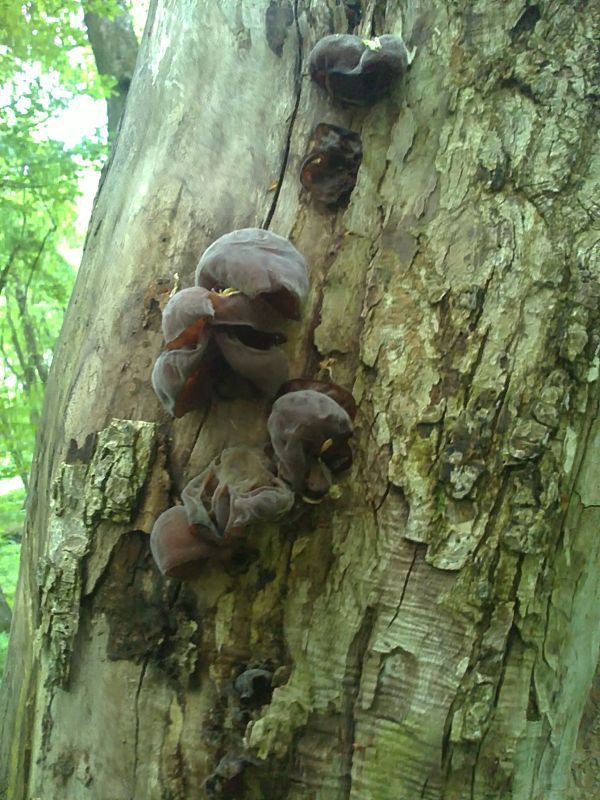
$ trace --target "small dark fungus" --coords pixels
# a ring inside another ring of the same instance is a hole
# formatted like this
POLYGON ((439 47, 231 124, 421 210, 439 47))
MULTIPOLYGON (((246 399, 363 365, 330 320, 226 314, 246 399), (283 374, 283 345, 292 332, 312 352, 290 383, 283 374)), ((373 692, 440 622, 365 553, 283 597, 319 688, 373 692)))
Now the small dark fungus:
POLYGON ((333 34, 320 39, 311 52, 309 60, 309 68, 312 79, 328 92, 331 98, 340 102, 355 105, 370 105, 388 92, 395 79, 406 70, 411 60, 410 55, 401 37, 387 34, 371 39, 365 39, 349 34, 333 34))
POLYGON ((295 247, 286 239, 269 231, 255 228, 246 228, 223 235, 209 246, 201 258, 196 270, 196 284, 216 292, 234 288, 251 299, 260 296, 286 318, 299 319, 302 306, 308 294, 308 278, 305 260, 295 247))
POLYGON ((157 519, 153 527, 150 538, 150 546, 153 557, 162 574, 171 577, 188 577, 194 574, 200 563, 217 552, 218 547, 204 540, 196 535, 189 521, 185 508, 181 506, 175 506, 162 513, 157 519))
POLYGON ((320 122, 313 134, 314 146, 301 166, 300 179, 303 186, 317 201, 333 208, 346 206, 356 183, 357 175, 362 158, 362 146, 360 136, 354 132, 345 128, 320 122))
POLYGON ((271 472, 269 459, 259 450, 244 445, 225 449, 201 474, 188 483, 181 494, 190 522, 197 527, 198 534, 207 536, 210 542, 216 537, 225 544, 229 544, 243 536, 245 527, 255 521, 275 521, 290 510, 294 502, 294 495, 285 484, 271 472))
POLYGON ((258 335, 239 328, 234 328, 230 331, 222 333, 215 333, 214 339, 224 359, 235 372, 250 381, 261 393, 270 398, 274 397, 281 384, 288 379, 288 360, 285 353, 273 346, 273 342, 268 335, 258 335))
POLYGON ((286 382, 279 388, 278 397, 288 393, 303 390, 312 390, 327 395, 337 402, 348 414, 353 421, 356 416, 356 403, 350 391, 335 383, 327 381, 321 381, 308 378, 297 378, 286 382))
POLYGON ((209 800, 217 800, 229 798, 239 798, 244 790, 244 772, 249 764, 252 763, 248 759, 230 754, 223 757, 212 774, 208 776, 203 785, 204 791, 209 800))
POLYGON ((206 336, 206 325, 214 316, 214 310, 211 298, 211 293, 201 287, 190 287, 182 290, 173 295, 163 310, 162 323, 164 338, 168 349, 179 349, 190 346, 195 347, 202 336, 206 336))
POLYGON ((234 683, 234 687, 240 698, 241 704, 247 707, 253 707, 258 708, 270 702, 272 691, 272 681, 273 675, 270 671, 259 668, 252 668, 244 671, 237 677, 234 683))
POLYGON ((348 441, 352 434, 352 420, 344 408, 327 394, 308 389, 286 393, 277 399, 273 405, 268 421, 268 427, 280 477, 292 486, 296 492, 305 492, 308 479, 323 496, 325 470, 317 477, 314 470, 315 462, 322 461, 332 473, 351 465, 351 453, 348 441))
POLYGON ((201 408, 207 404, 213 384, 218 353, 212 342, 206 340, 194 348, 186 348, 174 350, 167 350, 160 354, 154 366, 152 374, 152 385, 163 406, 175 417, 181 417, 193 409, 201 408))

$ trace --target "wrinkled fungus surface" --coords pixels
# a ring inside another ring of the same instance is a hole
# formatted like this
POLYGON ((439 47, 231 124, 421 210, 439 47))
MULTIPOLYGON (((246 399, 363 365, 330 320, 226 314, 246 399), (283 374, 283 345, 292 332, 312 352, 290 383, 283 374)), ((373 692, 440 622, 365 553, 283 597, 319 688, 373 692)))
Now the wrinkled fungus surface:
POLYGON ((153 527, 150 538, 150 546, 153 557, 162 574, 171 577, 183 577, 192 576, 201 562, 217 552, 217 546, 195 534, 194 530, 190 523, 184 507, 178 506, 168 509, 159 516, 153 527))
POLYGON ((333 208, 337 208, 347 205, 352 191, 356 183, 357 175, 362 158, 362 146, 360 136, 349 129, 321 122, 316 128, 313 135, 314 146, 301 166, 300 179, 303 186, 316 201, 333 208))
POLYGON ((223 361, 239 375, 248 380, 264 395, 273 397, 282 383, 288 379, 288 358, 277 346, 287 341, 281 329, 285 324, 285 319, 261 298, 251 299, 239 292, 218 294, 201 287, 193 287, 179 292, 171 298, 163 313, 163 330, 168 349, 156 360, 152 375, 153 388, 163 405, 172 415, 179 417, 192 410, 206 405, 215 382, 223 371, 223 361))
POLYGON ((245 446, 227 448, 208 468, 187 484, 182 493, 182 498, 191 524, 195 525, 199 536, 204 537, 209 544, 216 540, 228 545, 243 536, 245 527, 254 521, 274 521, 289 511, 294 502, 294 495, 281 479, 276 477, 271 470, 268 458, 259 450, 245 446))
POLYGON ((409 54, 401 37, 387 34, 368 40, 349 34, 335 34, 323 37, 315 46, 311 52, 309 60, 309 68, 312 79, 328 92, 332 99, 344 103, 355 105, 369 105, 386 94, 397 77, 407 69, 409 62, 409 54))
POLYGON ((246 228, 226 234, 210 245, 201 258, 196 270, 196 284, 210 290, 222 291, 228 289, 235 289, 250 298, 261 297, 287 318, 299 319, 302 306, 308 294, 308 278, 305 260, 295 247, 285 238, 266 230, 254 228, 246 228))
POLYGON ((328 394, 310 389, 304 389, 286 393, 274 402, 268 421, 268 427, 280 477, 292 486, 295 491, 303 494, 308 498, 317 499, 326 494, 332 483, 331 473, 348 468, 351 464, 351 453, 348 441, 352 433, 352 421, 346 410, 328 394))

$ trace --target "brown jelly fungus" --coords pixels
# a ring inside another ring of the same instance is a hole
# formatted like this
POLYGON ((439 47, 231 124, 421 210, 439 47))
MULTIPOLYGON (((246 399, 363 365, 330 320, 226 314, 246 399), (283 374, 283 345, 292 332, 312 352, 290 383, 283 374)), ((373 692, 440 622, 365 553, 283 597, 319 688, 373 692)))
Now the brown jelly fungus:
POLYGON ((183 506, 175 506, 162 513, 155 522, 150 537, 150 546, 153 557, 162 574, 171 577, 188 577, 194 574, 200 563, 217 552, 217 545, 206 540, 197 535, 183 506))
POLYGON ((309 60, 309 67, 311 78, 328 92, 332 100, 345 104, 366 106, 372 104, 387 93, 396 79, 406 70, 410 62, 409 54, 401 37, 387 34, 367 40, 351 34, 333 34, 320 39, 311 52, 309 60))
POLYGON ((163 310, 162 321, 163 335, 168 349, 177 349, 188 346, 196 346, 201 337, 205 334, 207 324, 213 318, 215 313, 210 294, 207 290, 199 287, 191 287, 180 291, 173 295, 163 310))
POLYGON ((220 291, 233 289, 252 299, 258 297, 264 299, 283 316, 290 319, 299 319, 302 306, 308 294, 308 275, 304 258, 288 240, 269 231, 255 228, 246 228, 223 235, 209 246, 201 258, 196 270, 196 284, 207 289, 220 291))
POLYGON ((331 474, 348 468, 351 464, 351 453, 348 441, 352 434, 352 421, 347 411, 328 394, 310 389, 303 389, 284 394, 274 402, 268 421, 268 429, 275 456, 279 476, 307 499, 317 500, 326 494, 333 482, 331 474))
POLYGON ((212 388, 215 359, 215 352, 210 341, 206 340, 198 346, 166 351, 160 354, 154 366, 152 374, 152 383, 154 390, 164 407, 175 417, 180 417, 193 409, 201 407, 207 402, 212 388))
POLYGON ((358 134, 345 128, 320 122, 313 134, 313 147, 302 164, 300 174, 301 183, 316 201, 333 208, 346 206, 356 183, 357 175, 362 158, 362 149, 361 140, 358 134))
POLYGON ((333 382, 317 380, 310 378, 295 378, 283 384, 278 391, 278 397, 288 393, 303 390, 310 390, 322 393, 327 395, 337 402, 347 413, 352 420, 355 419, 357 411, 356 402, 349 390, 333 382))
POLYGON ((182 493, 182 498, 191 524, 196 526, 197 533, 209 543, 216 541, 226 544, 231 544, 245 535, 245 527, 253 522, 277 520, 290 510, 294 502, 293 494, 283 481, 274 475, 268 458, 259 450, 244 445, 225 449, 202 473, 187 484, 182 493))

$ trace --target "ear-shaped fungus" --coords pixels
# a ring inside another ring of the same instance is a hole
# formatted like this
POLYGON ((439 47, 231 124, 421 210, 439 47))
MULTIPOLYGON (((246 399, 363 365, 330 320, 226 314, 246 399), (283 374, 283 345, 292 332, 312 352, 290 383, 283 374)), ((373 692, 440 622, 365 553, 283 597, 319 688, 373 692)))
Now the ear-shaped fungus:
POLYGON ((207 543, 212 544, 216 541, 228 545, 243 536, 245 527, 253 521, 274 521, 289 511, 294 502, 294 496, 285 483, 274 475, 270 468, 270 462, 261 451, 245 446, 227 448, 208 468, 187 484, 181 495, 190 521, 200 537, 206 538, 207 543))
POLYGON ((357 175, 362 158, 362 144, 358 134, 345 128, 320 122, 313 134, 314 146, 301 166, 300 179, 303 186, 317 201, 334 208, 346 206, 356 183, 357 175))
POLYGON ((196 346, 200 339, 206 332, 206 325, 213 318, 215 313, 211 299, 211 293, 200 287, 191 287, 180 291, 173 295, 163 310, 162 319, 162 327, 167 349, 177 349, 189 346, 196 346))
POLYGON ((252 299, 260 296, 287 318, 299 319, 302 305, 308 295, 308 275, 304 258, 288 240, 269 231, 255 228, 245 228, 222 236, 209 246, 201 258, 196 270, 196 285, 218 291, 233 288, 252 299))
POLYGON ((215 333, 215 341, 223 357, 234 371, 248 380, 261 392, 268 397, 273 397, 281 385, 288 377, 288 360, 285 353, 274 347, 261 348, 246 343, 233 332, 215 333))
POLYGON ((386 34, 370 40, 347 34, 336 34, 323 37, 310 52, 309 67, 312 79, 325 89, 333 100, 354 105, 370 105, 388 92, 394 80, 407 69, 410 62, 409 54, 401 37, 386 34))
POLYGON ((207 402, 212 386, 215 361, 214 346, 207 340, 193 348, 167 350, 160 354, 154 366, 152 374, 152 384, 156 394, 167 411, 176 417, 180 417, 193 409, 202 407, 207 402))
POLYGON ((225 296, 214 294, 215 318, 213 323, 214 339, 224 359, 234 371, 246 378, 260 391, 268 397, 273 397, 281 385, 288 378, 288 359, 284 352, 278 349, 277 345, 286 341, 286 336, 280 331, 284 324, 283 318, 266 302, 259 297, 252 300, 239 292, 225 296))
POLYGON ((333 482, 329 473, 347 469, 352 463, 348 441, 352 433, 352 421, 346 410, 329 395, 310 389, 303 389, 285 394, 274 402, 268 421, 268 428, 278 468, 278 473, 296 492, 303 493, 307 500, 316 500, 326 494, 333 482))
POLYGON ((310 390, 324 394, 330 397, 344 409, 352 421, 354 421, 357 411, 356 403, 353 396, 349 390, 333 382, 316 380, 311 378, 296 378, 282 384, 276 397, 280 397, 286 394, 303 390, 310 390))
POLYGON ((192 575, 200 562, 213 555, 218 551, 218 546, 197 536, 190 524, 185 508, 181 506, 175 506, 162 513, 155 522, 150 538, 150 546, 153 557, 162 574, 171 577, 186 577, 192 575))

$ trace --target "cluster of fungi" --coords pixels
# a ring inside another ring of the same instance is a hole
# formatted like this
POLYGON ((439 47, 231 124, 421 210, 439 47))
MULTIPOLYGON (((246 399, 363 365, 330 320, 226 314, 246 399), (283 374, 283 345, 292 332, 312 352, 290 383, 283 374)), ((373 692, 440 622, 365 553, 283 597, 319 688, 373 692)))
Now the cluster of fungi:
POLYGON ((298 495, 306 502, 318 502, 329 493, 335 475, 352 465, 350 442, 355 406, 351 393, 335 384, 299 378, 289 381, 288 359, 280 345, 286 341, 285 327, 288 320, 298 320, 309 290, 305 259, 288 240, 269 231, 251 228, 227 233, 210 246, 199 261, 195 277, 196 286, 174 293, 164 309, 162 323, 166 347, 155 363, 152 375, 153 388, 167 411, 177 417, 207 405, 219 382, 232 373, 272 402, 267 424, 272 459, 261 449, 242 445, 225 449, 202 473, 191 480, 182 491, 183 505, 171 507, 155 521, 150 540, 152 554, 161 572, 172 577, 190 577, 207 557, 226 559, 244 538, 247 526, 254 522, 279 520, 292 509, 298 495))
MULTIPOLYGON (((174 293, 163 311, 162 325, 166 346, 154 365, 151 384, 167 412, 178 418, 209 403, 221 383, 229 377, 247 383, 271 402, 267 425, 270 442, 267 450, 243 445, 228 448, 182 490, 182 504, 165 510, 156 521, 150 537, 151 551, 162 574, 174 577, 190 577, 207 558, 226 559, 244 538, 250 523, 281 520, 297 502, 317 503, 330 494, 336 475, 350 468, 353 459, 350 445, 356 408, 351 393, 336 384, 304 378, 289 379, 288 358, 280 346, 286 342, 285 328, 288 320, 299 320, 309 288, 305 259, 287 239, 264 229, 246 228, 221 236, 202 255, 195 273, 195 286, 174 293)), ((332 100, 343 105, 368 106, 383 96, 411 61, 401 37, 386 35, 369 40, 345 33, 321 38, 309 56, 310 77, 327 92, 332 100)), ((329 208, 347 206, 363 155, 359 134, 339 126, 320 122, 313 135, 313 145, 301 168, 300 183, 320 203, 329 208)))

